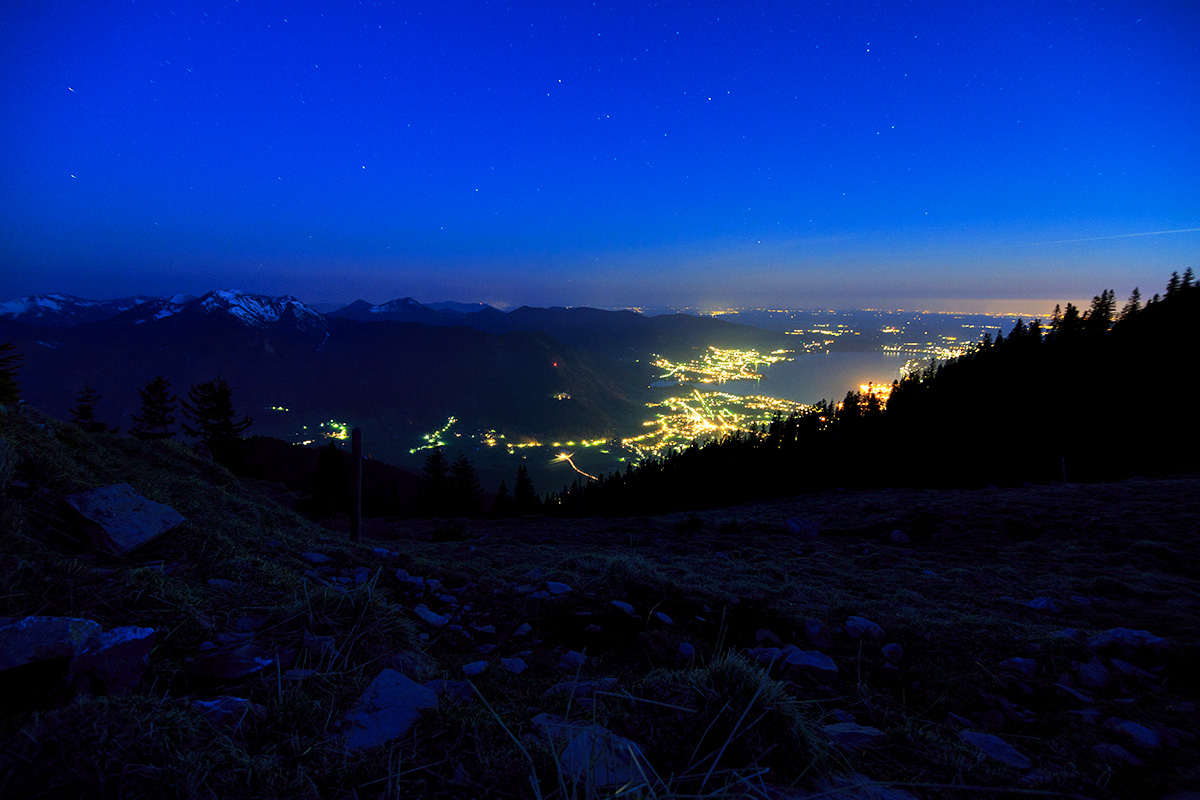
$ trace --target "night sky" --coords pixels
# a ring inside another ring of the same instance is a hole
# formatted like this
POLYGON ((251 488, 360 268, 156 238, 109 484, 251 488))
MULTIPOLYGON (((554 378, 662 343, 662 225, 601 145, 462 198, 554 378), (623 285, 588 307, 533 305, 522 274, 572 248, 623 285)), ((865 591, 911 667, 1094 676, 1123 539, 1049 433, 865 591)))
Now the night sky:
POLYGON ((55 290, 96 298, 231 288, 325 302, 397 298, 601 306, 645 305, 966 307, 970 299, 1085 299, 1101 289, 1159 291, 1170 271, 1200 267, 1200 2, 731 2, 727 3, 439 2, 353 3, 27 2, 7 3, 0 24, 0 299, 55 290))

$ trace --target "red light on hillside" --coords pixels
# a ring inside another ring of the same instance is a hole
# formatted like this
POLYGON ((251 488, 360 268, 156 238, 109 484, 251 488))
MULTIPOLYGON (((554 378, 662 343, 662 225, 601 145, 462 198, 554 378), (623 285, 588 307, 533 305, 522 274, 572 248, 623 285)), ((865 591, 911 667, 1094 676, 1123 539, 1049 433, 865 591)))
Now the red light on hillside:
POLYGON ((557 368, 558 366, 558 362, 554 362, 553 361, 552 366, 557 368))

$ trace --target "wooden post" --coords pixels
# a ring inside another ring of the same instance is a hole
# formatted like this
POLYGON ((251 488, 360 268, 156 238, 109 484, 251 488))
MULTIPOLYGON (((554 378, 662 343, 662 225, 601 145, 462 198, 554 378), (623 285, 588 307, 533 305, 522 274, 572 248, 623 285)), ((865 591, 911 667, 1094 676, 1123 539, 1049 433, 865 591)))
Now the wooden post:
POLYGON ((351 518, 351 541, 356 544, 361 543, 362 454, 362 430, 356 427, 352 431, 353 488, 353 496, 351 518))

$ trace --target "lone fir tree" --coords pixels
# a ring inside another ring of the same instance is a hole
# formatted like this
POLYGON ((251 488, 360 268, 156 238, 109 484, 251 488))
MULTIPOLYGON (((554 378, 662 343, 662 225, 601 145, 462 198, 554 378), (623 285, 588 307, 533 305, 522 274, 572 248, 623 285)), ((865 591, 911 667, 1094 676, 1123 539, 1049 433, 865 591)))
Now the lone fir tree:
POLYGON ((131 415, 134 422, 130 432, 134 437, 146 440, 168 439, 174 437, 175 412, 177 398, 170 393, 169 379, 161 375, 149 380, 144 387, 138 390, 141 401, 141 409, 140 414, 131 415))
POLYGON ((229 456, 233 445, 240 439, 242 434, 254 422, 248 415, 236 422, 232 398, 232 389, 224 379, 219 376, 213 380, 192 386, 188 393, 188 401, 181 401, 184 417, 194 425, 183 424, 184 433, 199 439, 219 459, 229 456))
POLYGON ((71 421, 83 430, 89 433, 101 433, 108 430, 108 425, 95 419, 95 410, 100 398, 99 394, 89 385, 85 385, 79 393, 76 407, 70 409, 71 421))

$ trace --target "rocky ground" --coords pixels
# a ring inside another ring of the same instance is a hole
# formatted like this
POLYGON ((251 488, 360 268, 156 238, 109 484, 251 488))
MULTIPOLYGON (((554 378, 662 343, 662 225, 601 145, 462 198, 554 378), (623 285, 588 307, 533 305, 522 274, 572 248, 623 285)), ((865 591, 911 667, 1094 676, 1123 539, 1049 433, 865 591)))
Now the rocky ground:
POLYGON ((321 529, 181 447, 87 434, 28 412, 0 418, 0 474, 5 542, 0 554, 1 796, 573 797, 577 796, 922 798, 1026 795, 1107 798, 1200 798, 1195 691, 1200 651, 1200 477, 1180 476, 1107 484, 950 491, 830 492, 700 514, 634 519, 370 520, 362 546, 351 545, 343 527, 321 529), (93 489, 125 483, 137 496, 175 509, 187 520, 138 542, 96 532, 73 508, 93 489))

